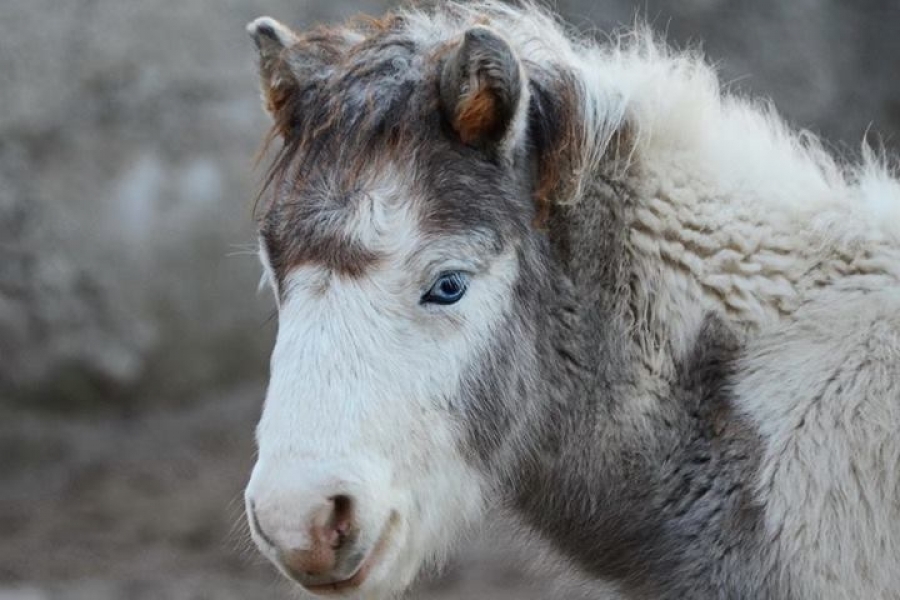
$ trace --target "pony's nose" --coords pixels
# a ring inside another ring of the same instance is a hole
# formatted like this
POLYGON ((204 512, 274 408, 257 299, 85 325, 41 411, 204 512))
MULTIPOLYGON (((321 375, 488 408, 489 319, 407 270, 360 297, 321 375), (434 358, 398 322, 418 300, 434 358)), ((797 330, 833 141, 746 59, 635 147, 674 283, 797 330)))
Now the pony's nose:
POLYGON ((324 576, 333 572, 338 567, 338 552, 346 542, 353 527, 353 510, 352 501, 348 496, 339 495, 331 498, 314 512, 310 521, 309 538, 310 542, 308 547, 279 549, 279 559, 285 569, 298 579, 303 580, 309 577, 324 576))
POLYGON ((354 504, 352 498, 346 495, 337 495, 326 499, 312 510, 307 519, 305 543, 297 547, 277 542, 278 536, 267 531, 265 523, 260 521, 254 512, 250 516, 259 535, 274 548, 279 564, 295 579, 302 583, 307 582, 312 578, 322 578, 330 575, 340 568, 341 551, 348 543, 352 533, 355 529, 354 518, 354 504))

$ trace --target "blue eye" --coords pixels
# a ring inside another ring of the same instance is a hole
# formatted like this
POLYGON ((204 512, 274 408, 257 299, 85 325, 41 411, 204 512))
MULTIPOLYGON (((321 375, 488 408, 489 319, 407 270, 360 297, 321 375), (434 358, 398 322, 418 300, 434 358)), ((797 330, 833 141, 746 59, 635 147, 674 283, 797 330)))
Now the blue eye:
POLYGON ((421 303, 432 303, 442 305, 447 305, 455 303, 461 299, 466 291, 468 281, 466 274, 459 272, 448 272, 441 275, 427 292, 421 297, 421 303))

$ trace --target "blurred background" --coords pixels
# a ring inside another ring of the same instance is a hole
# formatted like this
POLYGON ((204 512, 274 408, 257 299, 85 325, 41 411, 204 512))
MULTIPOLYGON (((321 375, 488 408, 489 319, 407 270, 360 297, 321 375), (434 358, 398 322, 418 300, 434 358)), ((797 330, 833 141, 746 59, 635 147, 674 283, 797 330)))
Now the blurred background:
MULTIPOLYGON (((290 590, 243 540, 241 490, 253 461, 252 431, 261 406, 274 323, 269 291, 257 292, 259 277, 250 207, 263 173, 252 162, 268 123, 260 107, 252 44, 243 28, 250 19, 266 13, 298 28, 363 12, 379 14, 391 3, 374 0, 2 0, 0 48, 0 600, 215 599, 290 598, 290 590)), ((642 14, 677 45, 701 42, 732 88, 772 97, 790 122, 826 136, 840 155, 856 156, 865 131, 895 152, 900 128, 900 7, 895 0, 795 0, 559 1, 556 7, 575 27, 607 31, 642 14)), ((473 598, 521 599, 558 597, 484 540, 476 540, 441 577, 423 583, 414 596, 431 600, 473 598)))

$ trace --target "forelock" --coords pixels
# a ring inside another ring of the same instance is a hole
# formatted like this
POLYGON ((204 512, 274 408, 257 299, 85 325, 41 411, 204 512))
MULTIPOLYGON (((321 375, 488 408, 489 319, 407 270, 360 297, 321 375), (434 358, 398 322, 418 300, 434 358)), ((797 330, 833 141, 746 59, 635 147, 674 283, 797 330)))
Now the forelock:
POLYGON ((337 28, 319 28, 302 35, 284 58, 299 76, 295 90, 281 108, 274 130, 284 139, 271 169, 264 192, 267 198, 258 206, 260 226, 277 279, 299 264, 314 262, 343 275, 358 276, 380 261, 379 253, 366 242, 364 230, 354 226, 361 206, 397 197, 412 204, 408 207, 424 240, 445 233, 461 234, 476 229, 498 240, 524 234, 533 214, 528 181, 497 161, 487 160, 480 151, 465 146, 448 136, 441 115, 438 97, 439 64, 448 45, 444 38, 423 34, 421 26, 410 27, 404 17, 390 15, 380 20, 362 19, 337 28))
POLYGON ((389 16, 381 20, 361 19, 339 28, 318 28, 301 37, 299 42, 288 50, 288 60, 301 75, 296 88, 281 110, 275 128, 284 138, 284 144, 274 164, 270 178, 273 182, 288 177, 301 183, 321 170, 340 170, 343 180, 338 183, 352 189, 363 170, 379 163, 384 164, 415 148, 423 131, 437 119, 436 100, 432 83, 435 77, 434 57, 420 47, 402 25, 401 17, 389 16))

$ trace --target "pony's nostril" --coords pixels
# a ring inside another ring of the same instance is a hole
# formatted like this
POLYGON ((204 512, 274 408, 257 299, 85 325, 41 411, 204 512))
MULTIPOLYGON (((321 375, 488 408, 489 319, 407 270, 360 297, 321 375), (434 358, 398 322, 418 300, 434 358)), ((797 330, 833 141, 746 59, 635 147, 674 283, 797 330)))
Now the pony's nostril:
POLYGON ((353 527, 353 501, 349 496, 343 495, 338 495, 331 498, 333 506, 332 516, 330 524, 331 528, 336 535, 336 539, 333 543, 333 547, 338 548, 345 542, 353 527))
POLYGON ((347 543, 354 529, 353 500, 347 495, 338 495, 330 498, 314 512, 310 523, 309 538, 310 542, 309 547, 301 549, 292 549, 284 551, 280 554, 281 561, 285 568, 297 577, 324 576, 333 572, 339 563, 338 550, 347 543))

